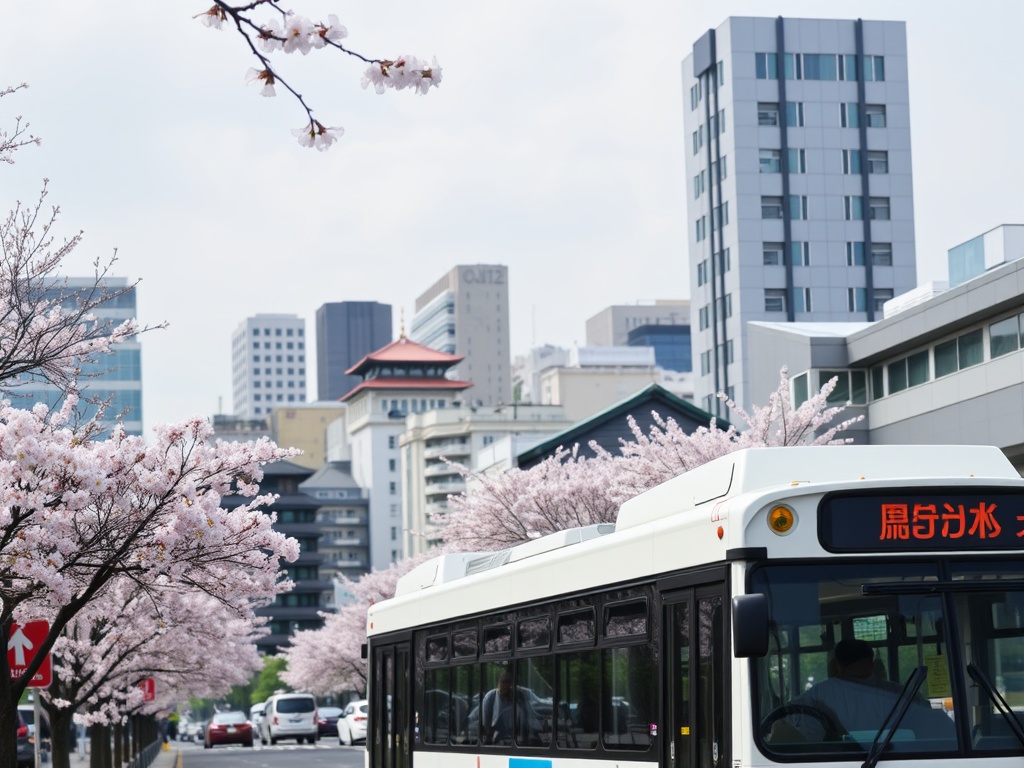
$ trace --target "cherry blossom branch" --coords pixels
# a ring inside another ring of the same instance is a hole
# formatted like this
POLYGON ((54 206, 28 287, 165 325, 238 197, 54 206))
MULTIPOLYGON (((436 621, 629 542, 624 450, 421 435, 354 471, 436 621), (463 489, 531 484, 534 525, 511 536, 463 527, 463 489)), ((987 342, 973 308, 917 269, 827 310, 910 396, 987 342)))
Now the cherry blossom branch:
MULTIPOLYGON (((31 144, 40 145, 41 139, 28 132, 29 122, 23 122, 22 116, 15 116, 14 121, 14 128, 10 131, 0 130, 0 163, 14 164, 13 154, 16 150, 31 144)), ((28 83, 21 84, 0 89, 0 98, 11 95, 17 91, 28 88, 28 83)))
POLYGON ((314 117, 312 108, 294 86, 281 76, 280 72, 271 62, 270 55, 279 52, 308 54, 314 50, 333 48, 370 66, 363 73, 362 85, 364 89, 372 85, 379 95, 389 88, 400 90, 410 88, 424 95, 442 81, 442 71, 435 58, 430 64, 413 56, 402 56, 391 59, 378 59, 365 56, 341 44, 348 34, 336 15, 329 13, 327 23, 316 22, 278 6, 279 0, 254 0, 246 4, 236 4, 223 0, 214 0, 214 5, 195 17, 207 27, 222 29, 230 20, 259 64, 259 68, 250 68, 245 76, 248 84, 262 84, 260 92, 263 97, 276 96, 275 85, 280 84, 298 101, 306 116, 308 123, 292 131, 302 146, 325 150, 343 135, 344 129, 336 126, 328 127, 314 117), (272 11, 269 20, 256 20, 252 14, 264 8, 272 11))

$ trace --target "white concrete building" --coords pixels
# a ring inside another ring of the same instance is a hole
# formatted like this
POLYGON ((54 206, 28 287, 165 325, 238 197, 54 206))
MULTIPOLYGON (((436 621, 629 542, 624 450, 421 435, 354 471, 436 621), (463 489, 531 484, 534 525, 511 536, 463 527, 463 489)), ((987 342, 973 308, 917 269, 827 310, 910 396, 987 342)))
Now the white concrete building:
POLYGON ((690 304, 688 300, 664 299, 630 304, 609 306, 586 320, 586 346, 625 346, 629 343, 629 332, 645 326, 658 325, 688 325, 690 321, 690 304))
POLYGON ((409 414, 400 441, 403 484, 403 505, 406 554, 417 554, 426 550, 434 541, 431 537, 434 527, 429 522, 432 515, 446 513, 448 495, 462 493, 466 488, 465 478, 448 462, 456 463, 471 469, 477 464, 477 456, 490 449, 498 442, 511 437, 533 437, 535 442, 567 429, 575 423, 567 418, 562 407, 518 404, 493 407, 462 405, 456 408, 444 408, 409 414))
POLYGON ((243 320, 232 334, 232 372, 234 417, 246 420, 266 418, 274 409, 306 402, 306 343, 304 319, 292 314, 260 314, 243 320))
POLYGON ((472 382, 473 388, 466 398, 479 405, 494 406, 512 401, 511 353, 510 349, 508 271, 505 265, 457 265, 416 299, 409 339, 444 353, 459 355, 463 359, 448 373, 452 378, 472 382))
POLYGON ((869 322, 880 318, 884 302, 913 288, 916 276, 906 35, 903 22, 823 19, 732 18, 701 36, 683 63, 684 120, 688 190, 688 237, 695 402, 709 412, 728 418, 714 394, 722 390, 749 409, 751 402, 747 322, 869 322))

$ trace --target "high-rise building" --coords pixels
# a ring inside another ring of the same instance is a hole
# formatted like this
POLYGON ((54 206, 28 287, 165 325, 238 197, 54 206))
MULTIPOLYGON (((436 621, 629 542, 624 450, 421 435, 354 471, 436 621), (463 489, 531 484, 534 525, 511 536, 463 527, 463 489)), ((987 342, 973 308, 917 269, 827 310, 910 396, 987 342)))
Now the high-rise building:
POLYGON ((392 306, 374 301, 344 301, 324 304, 317 309, 315 319, 316 327, 317 399, 321 401, 336 401, 361 382, 360 376, 346 375, 347 370, 368 354, 388 344, 392 339, 392 306))
POLYGON ((294 314, 259 314, 243 321, 235 330, 232 337, 232 369, 234 414, 236 418, 247 420, 266 418, 274 409, 306 402, 306 366, 305 321, 294 314))
POLYGON ((438 351, 461 356, 462 360, 449 373, 450 377, 472 382, 474 388, 466 395, 474 404, 492 406, 512 402, 511 361, 510 353, 508 271, 505 265, 457 265, 415 300, 415 311, 409 335, 410 339, 438 351))
MULTIPOLYGON (((79 409, 85 418, 91 417, 97 410, 99 401, 110 401, 105 410, 105 422, 109 424, 118 419, 127 434, 141 435, 143 430, 141 359, 141 345, 137 336, 116 345, 110 355, 97 355, 93 363, 83 364, 79 382, 82 391, 79 409)), ((97 286, 110 296, 92 311, 97 323, 115 326, 137 317, 136 304, 137 298, 136 289, 124 277, 103 277, 99 281, 94 277, 55 278, 53 285, 42 294, 41 299, 60 303, 65 309, 72 310, 78 306, 77 293, 91 294, 97 286)), ((17 396, 11 400, 17 406, 30 407, 37 402, 45 402, 51 407, 59 407, 65 394, 63 390, 42 381, 34 381, 17 390, 17 396)))
POLYGON ((880 318, 883 302, 914 287, 916 276, 906 34, 903 22, 778 18, 731 18, 696 41, 683 66, 692 336, 696 403, 714 414, 729 417, 714 394, 723 390, 744 407, 750 408, 747 322, 873 321, 880 318))

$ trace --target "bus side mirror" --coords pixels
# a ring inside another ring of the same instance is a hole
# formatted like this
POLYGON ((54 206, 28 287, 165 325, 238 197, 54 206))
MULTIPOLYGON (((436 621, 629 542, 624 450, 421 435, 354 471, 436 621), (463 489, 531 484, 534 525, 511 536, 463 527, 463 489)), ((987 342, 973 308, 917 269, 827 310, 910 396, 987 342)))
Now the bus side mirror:
POLYGON ((361 646, 361 658, 364 660, 368 658, 368 644, 364 642, 361 646))
POLYGON ((737 658, 764 657, 769 651, 769 620, 767 599, 765 595, 758 593, 737 596, 732 599, 732 622, 734 651, 737 658))

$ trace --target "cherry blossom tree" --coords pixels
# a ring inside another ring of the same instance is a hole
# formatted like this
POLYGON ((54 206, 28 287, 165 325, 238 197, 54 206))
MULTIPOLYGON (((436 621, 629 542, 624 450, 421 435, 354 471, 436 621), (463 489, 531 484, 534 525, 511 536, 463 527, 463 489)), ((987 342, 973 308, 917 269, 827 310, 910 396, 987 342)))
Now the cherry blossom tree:
POLYGON ((281 673, 281 679, 295 690, 306 690, 318 695, 325 695, 347 690, 355 690, 365 694, 367 678, 366 663, 362 656, 361 647, 366 641, 366 619, 368 607, 375 602, 393 597, 398 579, 437 552, 401 559, 386 569, 373 571, 357 580, 343 578, 343 587, 351 597, 351 601, 332 614, 323 614, 325 625, 317 630, 298 631, 292 638, 292 645, 281 653, 287 661, 287 669, 281 673))
POLYGON ((836 421, 845 406, 829 406, 828 399, 836 384, 835 378, 797 408, 793 408, 787 369, 781 369, 779 384, 764 406, 755 407, 751 413, 722 397, 746 425, 742 431, 731 425, 726 429, 720 429, 715 421, 688 434, 674 421, 652 413, 655 423, 645 435, 633 418, 629 419, 633 440, 622 439, 619 455, 614 455, 591 442, 595 457, 586 459, 565 448, 528 470, 513 469, 492 476, 458 467, 467 481, 467 492, 449 498, 448 511, 434 518, 448 549, 471 550, 502 549, 554 531, 583 525, 614 522, 620 503, 669 479, 730 452, 749 447, 834 444, 848 442, 836 436, 864 417, 836 421))
MULTIPOLYGON (((16 150, 31 144, 39 145, 41 139, 28 131, 29 125, 21 116, 15 116, 13 128, 7 129, 0 128, 0 163, 14 164, 13 154, 16 150)), ((18 85, 0 88, 0 100, 18 91, 29 87, 25 82, 18 85)))
MULTIPOLYGON (((129 713, 168 710, 189 694, 214 697, 224 695, 232 685, 245 683, 262 665, 254 640, 264 632, 256 627, 250 603, 235 609, 202 592, 166 587, 150 590, 129 579, 120 578, 69 622, 53 647, 54 682, 41 699, 52 723, 54 768, 68 768, 70 749, 67 739, 73 713, 84 710, 78 721, 88 724, 111 725, 124 722, 129 713), (138 681, 149 676, 156 681, 157 700, 144 703, 138 681)), ((92 764, 99 768, 100 754, 93 755, 92 764)))
POLYGON ((218 29, 233 26, 258 64, 246 72, 246 82, 258 85, 262 96, 273 97, 279 85, 296 99, 305 113, 306 124, 292 131, 301 145, 323 151, 330 147, 344 132, 343 128, 326 126, 314 116, 313 110, 291 81, 284 78, 280 67, 271 60, 272 55, 298 53, 304 56, 314 51, 328 50, 348 55, 367 65, 362 78, 363 89, 372 86, 379 95, 389 89, 400 90, 409 89, 424 95, 441 82, 442 72, 435 58, 429 63, 409 54, 388 59, 370 58, 351 49, 344 42, 349 34, 335 14, 329 14, 326 20, 316 21, 280 7, 279 0, 255 0, 242 4, 214 0, 213 6, 196 17, 206 26, 218 29))

